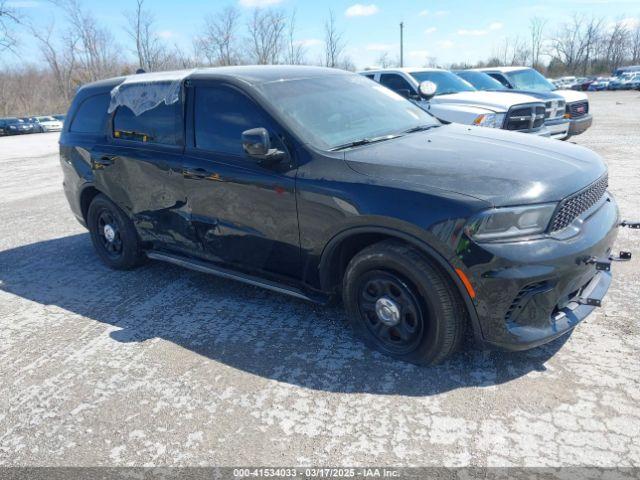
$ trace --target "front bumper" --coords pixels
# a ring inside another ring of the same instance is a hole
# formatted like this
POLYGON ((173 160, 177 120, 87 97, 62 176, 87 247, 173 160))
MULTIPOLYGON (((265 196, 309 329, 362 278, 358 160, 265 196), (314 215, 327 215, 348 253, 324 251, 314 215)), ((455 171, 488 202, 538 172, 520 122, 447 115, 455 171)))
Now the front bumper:
POLYGON ((549 130, 551 138, 561 139, 561 140, 566 138, 569 136, 570 124, 570 120, 565 118, 561 118, 552 120, 545 121, 545 127, 549 130))
POLYGON ((603 298, 611 282, 610 273, 596 270, 596 266, 583 261, 591 257, 601 258, 609 256, 617 235, 619 221, 617 205, 612 197, 607 193, 604 200, 585 215, 578 235, 565 239, 549 237, 541 239, 521 242, 478 244, 471 242, 468 252, 462 257, 476 293, 475 303, 480 332, 476 332, 481 342, 490 347, 511 350, 523 350, 546 343, 568 332, 593 311, 595 307, 579 304, 578 299, 587 296, 598 300, 603 298), (479 263, 468 265, 474 260, 479 263))
POLYGON ((587 114, 577 118, 570 118, 570 124, 569 133, 571 136, 580 134, 587 130, 592 124, 593 118, 591 114, 587 114))

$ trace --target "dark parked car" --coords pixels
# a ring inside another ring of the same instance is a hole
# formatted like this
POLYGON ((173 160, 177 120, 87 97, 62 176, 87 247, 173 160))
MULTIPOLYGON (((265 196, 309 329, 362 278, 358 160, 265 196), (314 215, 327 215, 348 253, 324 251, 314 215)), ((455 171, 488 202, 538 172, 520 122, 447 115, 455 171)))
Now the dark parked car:
POLYGON ((26 122, 21 119, 13 117, 7 118, 0 118, 0 135, 19 135, 23 134, 34 133, 34 126, 31 122, 26 122))
POLYGON ((397 358, 423 364, 440 362, 457 348, 467 328, 485 345, 517 350, 537 346, 570 331, 598 305, 610 285, 609 258, 619 225, 617 204, 607 190, 607 167, 597 154, 576 145, 495 129, 453 124, 444 125, 401 96, 359 75, 324 68, 263 66, 206 69, 183 73, 147 74, 101 81, 79 89, 59 141, 65 191, 73 213, 89 230, 98 256, 109 268, 131 269, 149 257, 321 303, 341 295, 353 330, 369 345, 397 358))

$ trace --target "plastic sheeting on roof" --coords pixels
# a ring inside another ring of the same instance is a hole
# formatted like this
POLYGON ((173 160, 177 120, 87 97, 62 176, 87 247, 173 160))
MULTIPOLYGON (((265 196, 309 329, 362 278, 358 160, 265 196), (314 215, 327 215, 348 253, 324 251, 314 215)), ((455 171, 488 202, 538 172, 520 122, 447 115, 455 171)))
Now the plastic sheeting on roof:
POLYGON ((108 112, 112 113, 118 106, 126 106, 137 116, 156 107, 162 103, 169 105, 176 103, 180 98, 181 84, 194 70, 148 73, 135 75, 127 77, 122 83, 112 89, 111 94, 111 99, 108 112))

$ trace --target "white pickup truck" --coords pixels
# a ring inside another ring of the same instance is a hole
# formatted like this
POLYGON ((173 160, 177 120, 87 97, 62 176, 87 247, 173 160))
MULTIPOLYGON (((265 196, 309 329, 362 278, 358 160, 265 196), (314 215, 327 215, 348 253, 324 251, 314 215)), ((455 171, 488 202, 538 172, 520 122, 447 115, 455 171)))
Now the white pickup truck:
POLYGON ((470 84, 448 70, 428 68, 393 68, 391 69, 368 70, 359 73, 381 84, 412 101, 442 121, 497 128, 546 136, 551 134, 544 125, 545 115, 545 103, 531 96, 508 93, 478 91, 470 84), (432 82, 436 87, 435 95, 431 98, 426 98, 419 93, 422 82, 432 82))
POLYGON ((588 97, 585 93, 577 91, 564 89, 558 89, 542 75, 534 69, 527 67, 516 67, 503 67, 481 68, 476 70, 483 71, 503 84, 505 87, 516 90, 524 90, 548 92, 552 92, 561 95, 566 100, 566 114, 570 119, 569 136, 579 135, 588 129, 592 123, 592 116, 589 112, 589 106, 588 97))

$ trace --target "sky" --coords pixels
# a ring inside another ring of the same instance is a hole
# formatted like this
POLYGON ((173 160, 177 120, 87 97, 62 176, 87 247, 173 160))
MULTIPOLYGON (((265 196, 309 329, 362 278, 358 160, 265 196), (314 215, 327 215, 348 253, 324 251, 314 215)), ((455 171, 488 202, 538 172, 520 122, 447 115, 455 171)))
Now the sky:
MULTIPOLYGON (((574 13, 604 17, 609 21, 624 19, 632 25, 640 21, 640 0, 487 0, 483 1, 397 0, 181 0, 146 0, 146 8, 155 13, 157 31, 170 44, 176 44, 190 50, 193 36, 201 29, 203 17, 234 4, 248 17, 253 8, 280 8, 290 12, 296 9, 298 41, 306 45, 310 61, 319 59, 322 51, 323 25, 330 9, 334 12, 337 22, 346 42, 346 53, 359 69, 374 65, 382 52, 389 51, 392 58, 399 55, 399 23, 404 21, 405 55, 405 66, 423 66, 428 58, 440 64, 463 62, 471 63, 488 58, 505 39, 518 35, 526 36, 530 18, 535 16, 549 20, 547 31, 551 33, 574 13)), ((94 12, 99 21, 108 26, 119 44, 125 45, 127 40, 124 28, 126 21, 124 13, 133 9, 134 0, 112 0, 106 1, 84 0, 84 5, 94 12)), ((58 25, 62 23, 62 17, 49 0, 11 0, 8 4, 18 9, 35 24, 43 26, 53 21, 58 25)), ((16 64, 25 61, 37 63, 41 60, 33 41, 23 34, 20 56, 4 57, 5 61, 16 64)), ((124 54, 131 55, 127 49, 124 54)))

